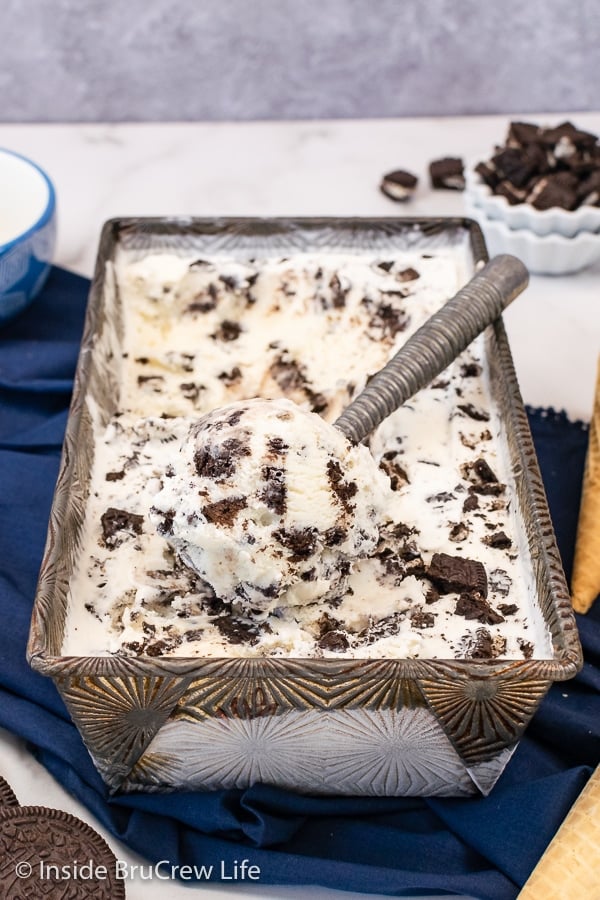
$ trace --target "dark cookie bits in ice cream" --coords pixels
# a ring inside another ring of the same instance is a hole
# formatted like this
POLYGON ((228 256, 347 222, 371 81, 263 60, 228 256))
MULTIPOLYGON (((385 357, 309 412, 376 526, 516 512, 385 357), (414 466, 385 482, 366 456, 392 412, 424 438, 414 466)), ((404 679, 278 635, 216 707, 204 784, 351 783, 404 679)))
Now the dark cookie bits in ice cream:
POLYGON ((116 547, 121 543, 129 536, 134 536, 142 534, 143 522, 143 516, 121 509, 110 507, 101 515, 102 535, 105 544, 109 547, 116 547))
POLYGON ((324 596, 339 597, 346 588, 347 561, 369 555, 378 541, 378 527, 388 485, 366 447, 353 447, 341 432, 313 413, 305 412, 289 400, 271 401, 256 399, 227 406, 198 420, 171 461, 176 475, 163 481, 162 489, 155 495, 150 516, 159 530, 167 515, 172 523, 167 538, 186 564, 211 585, 218 597, 247 613, 266 613, 280 605, 295 606, 313 602, 324 596))
POLYGON ((484 337, 476 340, 437 380, 393 413, 361 446, 352 446, 331 423, 398 348, 467 280, 472 264, 466 248, 441 245, 436 236, 434 246, 360 251, 295 252, 270 258, 184 258, 164 252, 120 261, 116 274, 124 318, 118 410, 106 426, 95 423, 94 466, 78 558, 71 578, 64 655, 146 655, 154 657, 423 658, 515 659, 552 654, 540 613, 532 606, 531 560, 519 517, 514 478, 503 449, 501 421, 491 394, 484 337))
POLYGON ((488 589, 486 570, 481 562, 455 556, 444 553, 434 553, 426 575, 442 593, 454 592, 477 592, 486 598, 488 589))

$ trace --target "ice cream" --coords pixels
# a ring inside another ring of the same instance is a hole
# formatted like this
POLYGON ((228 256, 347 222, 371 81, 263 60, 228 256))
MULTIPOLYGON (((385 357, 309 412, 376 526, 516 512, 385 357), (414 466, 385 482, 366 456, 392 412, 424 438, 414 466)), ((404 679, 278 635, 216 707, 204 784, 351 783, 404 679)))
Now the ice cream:
MULTIPOLYGON (((225 483, 199 475, 194 458, 200 420, 219 408, 241 402, 250 422, 251 398, 286 399, 331 424, 405 340, 469 279, 470 265, 464 245, 382 251, 293 253, 287 256, 186 258, 167 253, 122 255, 115 270, 118 305, 94 351, 99 371, 110 372, 119 395, 114 412, 102 417, 88 401, 95 437, 93 473, 77 558, 69 587, 69 609, 62 650, 66 655, 251 656, 387 658, 422 657, 484 659, 552 658, 551 640, 537 604, 533 570, 498 408, 492 396, 484 337, 478 339, 428 387, 391 415, 356 452, 366 502, 350 512, 324 487, 323 466, 346 451, 342 435, 340 448, 327 449, 311 476, 316 489, 326 491, 323 504, 288 495, 284 514, 265 503, 279 504, 281 456, 268 446, 265 434, 250 428, 248 439, 258 451, 237 461, 240 498, 260 495, 265 521, 248 523, 265 565, 262 575, 230 571, 222 560, 204 558, 193 551, 192 529, 210 526, 225 483), (299 561, 284 531, 297 526, 315 528, 315 555, 299 561), (380 500, 378 480, 364 461, 367 452, 386 482, 385 501, 380 500), (331 528, 348 530, 334 550, 321 538, 331 528), (273 575, 273 553, 279 549, 284 566, 273 575), (285 542, 269 542, 276 530, 285 542), (315 564, 315 582, 306 578, 315 564)), ((238 548, 248 510, 230 510, 232 543, 238 548)))
POLYGON ((339 430, 289 400, 270 401, 255 399, 231 404, 197 420, 172 458, 168 475, 150 510, 150 519, 187 565, 211 585, 217 596, 243 614, 258 617, 275 608, 307 604, 321 598, 338 599, 344 595, 352 560, 370 555, 375 550, 390 491, 389 482, 365 446, 353 446, 339 430))

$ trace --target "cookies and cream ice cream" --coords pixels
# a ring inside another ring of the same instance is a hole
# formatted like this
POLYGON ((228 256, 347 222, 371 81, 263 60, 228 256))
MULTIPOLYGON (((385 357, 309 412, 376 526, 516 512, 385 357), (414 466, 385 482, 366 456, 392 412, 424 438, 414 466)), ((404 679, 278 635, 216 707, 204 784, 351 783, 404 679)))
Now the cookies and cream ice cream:
POLYGON ((325 422, 318 414, 303 410, 291 401, 254 399, 230 404, 198 419, 171 458, 170 467, 150 511, 150 521, 174 548, 181 559, 212 587, 216 595, 242 613, 256 618, 277 607, 308 604, 322 598, 339 599, 344 595, 352 560, 369 556, 376 548, 390 490, 389 482, 365 446, 353 446, 339 430, 325 422))
POLYGON ((341 496, 333 497, 341 448, 324 447, 318 460, 305 460, 318 502, 284 493, 285 445, 292 440, 283 420, 274 446, 252 423, 253 398, 292 400, 302 411, 331 423, 419 326, 467 281, 471 271, 464 247, 359 252, 327 251, 265 257, 184 258, 170 253, 122 255, 114 270, 118 308, 95 347, 98 370, 110 372, 119 398, 108 422, 88 400, 96 440, 93 473, 75 569, 71 577, 63 653, 218 657, 247 656, 390 658, 424 657, 478 659, 552 657, 551 640, 537 604, 530 556, 516 497, 516 485, 492 391, 483 335, 435 380, 387 419, 356 452, 363 507, 340 478, 341 496), (208 460, 199 440, 204 416, 240 402, 248 423, 248 448, 237 459, 221 445, 208 460), (194 529, 208 530, 224 514, 236 554, 244 540, 262 552, 248 555, 248 568, 236 573, 226 559, 195 552, 194 529), (220 466, 235 463, 237 508, 222 508, 220 466), (312 530, 297 547, 293 533, 306 527, 312 530), (383 496, 373 469, 384 479, 383 496), (260 510, 255 522, 248 508, 260 510))

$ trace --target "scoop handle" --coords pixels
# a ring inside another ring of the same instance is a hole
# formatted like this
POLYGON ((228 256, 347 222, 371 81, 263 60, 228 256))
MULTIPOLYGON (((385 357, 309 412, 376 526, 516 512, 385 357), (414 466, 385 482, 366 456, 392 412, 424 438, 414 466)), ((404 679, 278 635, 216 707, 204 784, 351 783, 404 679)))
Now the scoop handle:
POLYGON ((518 258, 503 253, 493 258, 450 300, 410 337, 384 368, 374 375, 367 386, 352 402, 334 423, 353 443, 359 443, 388 416, 444 370, 485 328, 499 317, 502 312, 527 286, 529 279, 528 270, 518 258))

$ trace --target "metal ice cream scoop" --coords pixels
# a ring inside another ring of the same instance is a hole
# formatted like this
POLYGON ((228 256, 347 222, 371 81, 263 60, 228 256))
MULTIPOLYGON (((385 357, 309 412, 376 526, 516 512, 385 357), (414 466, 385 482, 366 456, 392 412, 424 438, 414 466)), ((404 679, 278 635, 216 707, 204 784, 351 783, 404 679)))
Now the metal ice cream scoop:
POLYGON ((388 416, 441 373, 485 328, 496 320, 502 312, 527 286, 529 279, 528 270, 518 258, 504 253, 493 258, 448 302, 411 336, 385 367, 375 374, 363 391, 352 402, 334 423, 352 442, 359 443, 388 416))

